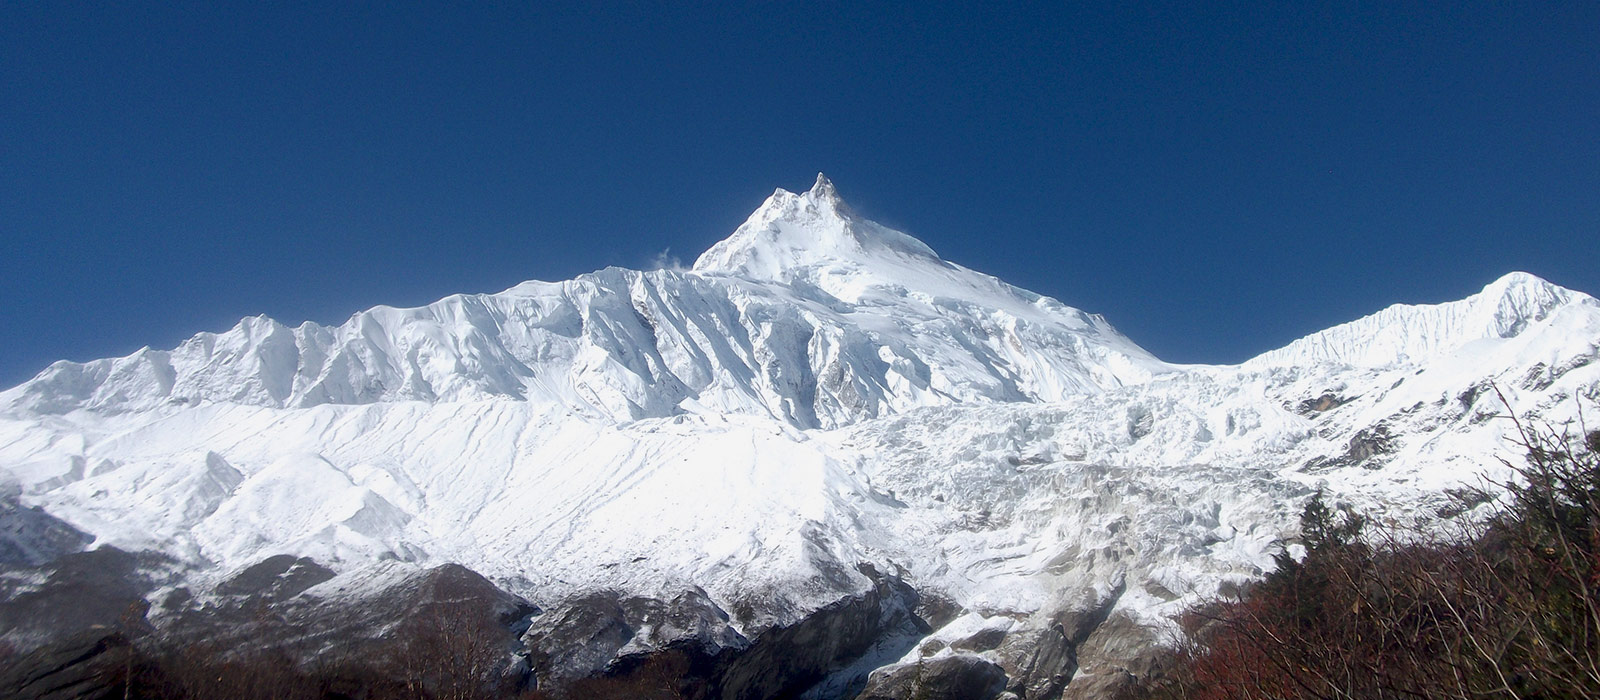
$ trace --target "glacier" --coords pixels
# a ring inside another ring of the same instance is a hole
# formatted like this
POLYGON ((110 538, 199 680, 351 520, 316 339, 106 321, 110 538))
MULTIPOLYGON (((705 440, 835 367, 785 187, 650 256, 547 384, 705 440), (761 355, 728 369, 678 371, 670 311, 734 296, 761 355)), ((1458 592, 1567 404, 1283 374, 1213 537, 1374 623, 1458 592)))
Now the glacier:
POLYGON ((1517 460, 1508 413, 1559 426, 1578 425, 1600 396, 1600 301, 1525 273, 1510 273, 1463 301, 1394 306, 1231 366, 1167 364, 1115 330, 1105 319, 944 260, 918 239, 859 217, 822 175, 808 192, 779 191, 686 271, 605 269, 564 282, 527 282, 495 294, 454 295, 420 308, 370 308, 336 327, 249 317, 225 332, 198 334, 176 347, 83 363, 58 362, 0 397, 0 494, 69 525, 93 543, 172 557, 182 585, 199 591, 275 554, 311 558, 340 574, 311 590, 350 596, 354 581, 447 562, 461 564, 549 611, 599 591, 663 602, 693 595, 726 614, 724 629, 667 629, 641 622, 632 636, 593 654, 596 664, 690 636, 732 647, 878 588, 888 572, 942 609, 921 632, 812 687, 811 697, 835 697, 874 668, 954 655, 978 656, 1006 670, 1017 697, 1089 696, 1135 670, 1136 648, 1161 643, 1184 608, 1257 579, 1293 540, 1300 503, 1315 490, 1392 522, 1421 525, 1453 517, 1451 491, 1508 475, 1500 459, 1517 460))

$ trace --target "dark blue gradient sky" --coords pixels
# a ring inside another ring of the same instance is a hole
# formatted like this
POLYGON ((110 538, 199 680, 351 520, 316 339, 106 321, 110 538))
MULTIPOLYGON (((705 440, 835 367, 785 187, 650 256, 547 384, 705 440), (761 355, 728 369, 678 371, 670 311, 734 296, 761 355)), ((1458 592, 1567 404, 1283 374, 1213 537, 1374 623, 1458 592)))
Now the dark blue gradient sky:
POLYGON ((57 358, 82 360, 174 344, 198 330, 224 330, 245 314, 335 323, 372 304, 418 305, 451 293, 497 291, 525 279, 564 279, 608 265, 646 267, 665 250, 687 262, 730 231, 776 186, 801 190, 822 169, 860 212, 920 237, 947 258, 1102 315, 1160 357, 1177 362, 1233 362, 1392 303, 1461 298, 1515 268, 1594 294, 1600 286, 1600 3, 1301 3, 1060 6, 1053 9, 928 9, 929 3, 766 3, 711 10, 622 3, 538 4, 538 9, 403 7, 389 3, 12 3, 0 10, 0 385, 16 384, 57 358))

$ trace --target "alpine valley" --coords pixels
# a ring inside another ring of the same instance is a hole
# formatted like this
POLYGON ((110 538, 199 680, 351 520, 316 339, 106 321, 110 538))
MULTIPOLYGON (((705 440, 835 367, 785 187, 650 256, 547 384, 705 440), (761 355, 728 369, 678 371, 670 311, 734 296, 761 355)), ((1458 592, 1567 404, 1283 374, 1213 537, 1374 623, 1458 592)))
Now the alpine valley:
POLYGON ((200 333, 177 347, 82 363, 59 362, 0 396, 0 631, 11 670, 0 675, 8 697, 92 697, 110 690, 97 663, 118 635, 290 648, 295 664, 411 634, 421 611, 445 602, 491 612, 503 638, 489 672, 504 691, 577 697, 587 681, 661 676, 662 698, 1105 698, 1146 671, 1152 655, 1176 635, 1175 614, 1260 578, 1296 539, 1300 508, 1314 491, 1389 523, 1426 526, 1476 514, 1455 495, 1509 473, 1499 459, 1519 460, 1510 414, 1562 427, 1600 413, 1600 301, 1523 273, 1510 273, 1460 302, 1393 306, 1233 366, 1174 365, 1152 356, 1099 317, 942 259, 919 240, 856 216, 823 176, 805 194, 777 190, 744 224, 685 270, 606 269, 561 283, 527 282, 496 294, 455 295, 421 308, 374 307, 335 327, 248 317, 223 333, 200 333))

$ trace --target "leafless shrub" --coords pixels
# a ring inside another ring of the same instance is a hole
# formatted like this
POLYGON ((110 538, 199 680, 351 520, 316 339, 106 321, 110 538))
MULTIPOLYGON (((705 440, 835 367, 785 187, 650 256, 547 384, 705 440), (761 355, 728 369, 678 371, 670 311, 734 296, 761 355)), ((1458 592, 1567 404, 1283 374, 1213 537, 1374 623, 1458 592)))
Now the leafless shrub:
MULTIPOLYGON (((1301 521, 1308 554, 1300 562, 1283 555, 1276 572, 1235 599, 1215 601, 1191 612, 1184 624, 1190 640, 1164 675, 1132 691, 1136 697, 1195 698, 1600 698, 1600 432, 1585 433, 1581 440, 1549 426, 1536 427, 1514 418, 1526 461, 1509 465, 1515 477, 1490 487, 1506 494, 1496 515, 1452 533, 1403 533, 1373 526, 1351 512, 1329 508, 1319 496, 1309 503, 1301 521)), ((1463 495, 1480 502, 1485 493, 1463 495)))
POLYGON ((442 602, 428 604, 398 628, 399 643, 392 657, 392 677, 398 679, 406 691, 405 697, 420 700, 475 700, 506 697, 499 689, 499 677, 511 654, 504 641, 505 631, 488 611, 465 604, 442 602))
POLYGON ((560 690, 556 697, 565 700, 678 700, 689 696, 684 692, 683 683, 690 674, 690 660, 681 652, 666 650, 649 655, 639 664, 623 673, 582 679, 560 690))

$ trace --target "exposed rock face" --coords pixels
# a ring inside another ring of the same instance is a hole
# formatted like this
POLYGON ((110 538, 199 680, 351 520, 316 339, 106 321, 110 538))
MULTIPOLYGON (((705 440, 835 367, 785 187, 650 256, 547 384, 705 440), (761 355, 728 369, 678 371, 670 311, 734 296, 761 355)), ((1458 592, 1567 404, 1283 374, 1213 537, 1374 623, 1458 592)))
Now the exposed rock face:
POLYGON ((1019 668, 1017 677, 1011 681, 1010 690, 1021 698, 1057 698, 1078 669, 1076 645, 1059 624, 1039 633, 1031 640, 1019 640, 1015 647, 1020 651, 1032 649, 1027 662, 1019 668))
POLYGON ((162 662, 169 650, 191 648, 276 654, 339 669, 344 678, 397 673, 385 659, 431 658, 477 644, 479 658, 463 660, 497 676, 499 687, 510 690, 535 684, 555 693, 586 679, 615 680, 620 688, 640 673, 659 673, 664 658, 675 673, 672 682, 683 697, 733 700, 781 697, 850 697, 863 685, 867 671, 903 653, 929 629, 916 614, 918 594, 898 578, 862 567, 874 584, 859 594, 845 597, 790 624, 761 629, 747 638, 736 629, 740 624, 698 589, 669 600, 597 594, 565 602, 547 614, 462 566, 454 565, 398 573, 352 590, 334 571, 306 558, 277 555, 247 567, 206 590, 170 589, 156 613, 157 628, 147 622, 151 562, 111 548, 64 556, 44 568, 11 571, 0 611, 0 628, 14 654, 0 682, 10 698, 92 698, 119 692, 132 665, 162 662), (526 651, 516 652, 519 632, 526 651))
POLYGON ((250 596, 269 601, 283 601, 298 595, 306 590, 335 576, 333 571, 308 558, 288 555, 275 555, 247 568, 216 587, 217 594, 234 596, 239 595, 250 596))
POLYGON ((1301 470, 1309 472, 1317 472, 1346 467, 1359 466, 1365 469, 1381 469, 1384 463, 1381 457, 1394 451, 1395 437, 1383 422, 1362 429, 1352 436, 1346 444, 1346 450, 1344 454, 1332 458, 1320 457, 1309 460, 1301 470))
POLYGON ((132 648, 128 639, 117 631, 101 628, 83 630, 57 638, 26 653, 6 658, 0 656, 0 696, 16 700, 97 700, 123 697, 123 685, 128 682, 132 669, 132 648))
POLYGON ((1392 451, 1392 439, 1388 426, 1379 424, 1359 432, 1349 440, 1346 456, 1352 463, 1360 463, 1365 462, 1375 456, 1392 451))
MULTIPOLYGON (((729 663, 720 674, 720 697, 726 700, 795 696, 850 666, 880 644, 886 644, 891 652, 904 652, 929 628, 914 612, 917 605, 917 593, 898 578, 872 573, 875 585, 862 595, 847 598, 816 612, 798 624, 757 634, 750 648, 729 663)), ((859 678, 837 678, 841 690, 858 686, 859 678)), ((857 669, 862 676, 870 669, 857 669)))
POLYGON ((50 515, 38 506, 22 506, 16 493, 8 494, 0 493, 0 567, 39 566, 68 553, 79 551, 93 540, 91 536, 50 515))
POLYGON ((42 567, 9 569, 0 573, 0 642, 18 651, 27 651, 64 638, 95 630, 120 630, 127 634, 146 630, 145 612, 150 608, 145 596, 152 586, 144 569, 161 559, 148 555, 137 555, 106 547, 90 551, 70 554, 42 567))
POLYGON ((523 640, 530 653, 530 661, 540 686, 558 685, 585 677, 605 667, 633 637, 634 629, 629 623, 627 610, 615 594, 597 593, 561 603, 555 610, 537 618, 523 640))
POLYGON ((591 676, 627 677, 647 665, 662 651, 694 662, 693 678, 684 679, 685 685, 705 686, 713 681, 714 671, 751 643, 733 627, 728 614, 698 590, 691 590, 665 601, 644 597, 623 597, 613 592, 600 592, 561 602, 544 614, 536 617, 522 639, 532 669, 540 686, 557 688, 591 676))
POLYGON ((1006 688, 1007 675, 999 666, 980 657, 968 655, 946 655, 872 674, 866 688, 856 700, 987 700, 998 697, 1006 688))
POLYGON ((1119 586, 1104 596, 1057 615, 1056 621, 1047 628, 1036 632, 1007 635, 994 656, 1005 669, 1011 670, 1007 689, 1018 697, 1028 700, 1058 698, 1074 679, 1080 668, 1081 647, 1105 624, 1125 590, 1119 586))
POLYGON ((150 606, 146 598, 167 561, 157 555, 128 553, 107 546, 90 551, 69 553, 37 566, 7 566, 0 569, 0 698, 67 700, 81 698, 123 697, 124 685, 141 664, 131 645, 151 630, 145 616, 150 606))
POLYGON ((1071 700, 1100 700, 1107 698, 1118 697, 1118 693, 1130 687, 1137 679, 1147 677, 1165 652, 1152 629, 1133 620, 1125 615, 1113 614, 1091 632, 1076 650, 1079 667, 1068 685, 1064 688, 1061 697, 1071 700))
MULTIPOLYGON (((537 608, 458 564, 425 569, 399 566, 381 579, 324 587, 336 573, 308 559, 275 555, 196 593, 169 583, 176 578, 168 560, 103 548, 64 556, 42 567, 5 569, 0 582, 0 697, 61 700, 165 693, 169 683, 192 684, 218 663, 242 663, 264 683, 278 683, 251 696, 270 697, 274 688, 347 686, 358 689, 374 683, 422 688, 450 684, 513 692, 526 686, 527 667, 514 656, 517 637, 537 608), (277 664, 269 669, 255 669, 262 660, 277 664), (160 599, 161 607, 151 609, 149 598, 160 599)), ((211 696, 203 684, 185 692, 211 696)), ((211 688, 227 695, 239 688, 211 688)))
POLYGON ((331 571, 311 560, 273 557, 233 575, 211 591, 175 602, 177 609, 162 611, 157 623, 164 638, 245 649, 281 649, 294 656, 312 656, 330 651, 344 657, 358 656, 361 648, 386 646, 399 639, 439 634, 478 634, 498 637, 507 661, 527 618, 540 612, 538 606, 505 591, 472 570, 453 563, 428 569, 398 566, 384 578, 362 583, 330 579, 331 571), (317 578, 330 586, 307 585, 317 578))
POLYGON ((1347 403, 1350 399, 1339 395, 1333 392, 1326 392, 1314 399, 1307 399, 1300 402, 1296 408, 1297 413, 1308 416, 1329 411, 1347 403))
POLYGON ((697 590, 685 593, 668 602, 600 594, 564 602, 536 620, 524 638, 538 685, 556 692, 587 678, 610 679, 623 686, 640 673, 657 673, 663 659, 677 664, 676 691, 684 697, 731 700, 808 696, 826 698, 853 696, 867 672, 883 662, 871 662, 874 653, 889 660, 902 654, 929 629, 914 612, 919 601, 916 592, 897 578, 868 569, 875 584, 863 593, 847 596, 789 625, 770 627, 744 635, 734 629, 736 621, 697 590))

